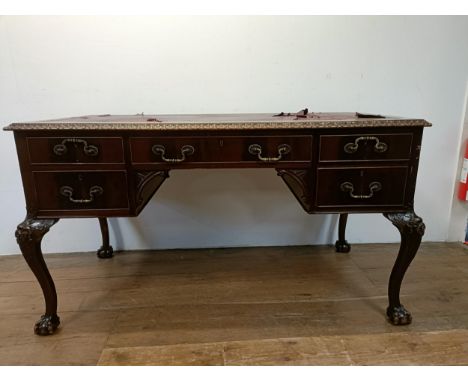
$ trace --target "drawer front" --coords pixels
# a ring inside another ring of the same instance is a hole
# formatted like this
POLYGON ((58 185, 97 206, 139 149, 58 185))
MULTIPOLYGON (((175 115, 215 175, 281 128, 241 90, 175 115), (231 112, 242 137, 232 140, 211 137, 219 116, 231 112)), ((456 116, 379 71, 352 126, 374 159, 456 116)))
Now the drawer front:
POLYGON ((408 167, 375 167, 373 168, 334 168, 318 169, 317 176, 316 203, 318 207, 349 206, 404 206, 405 194, 408 171, 408 167))
POLYGON ((322 135, 320 138, 320 147, 319 162, 336 162, 378 160, 409 160, 411 153, 411 149, 413 134, 409 133, 405 134, 374 134, 333 135, 322 135))
POLYGON ((127 177, 125 171, 91 172, 46 172, 38 171, 33 173, 39 210, 66 210, 121 209, 125 209, 129 207, 127 192, 127 177))
POLYGON ((311 162, 311 136, 278 136, 272 137, 251 136, 247 137, 212 137, 142 138, 131 138, 131 145, 132 163, 163 163, 167 164, 192 163, 256 162, 268 164, 282 162, 311 162))
POLYGON ((30 162, 33 164, 62 163, 123 163, 124 159, 122 138, 118 137, 31 137, 27 139, 30 162))

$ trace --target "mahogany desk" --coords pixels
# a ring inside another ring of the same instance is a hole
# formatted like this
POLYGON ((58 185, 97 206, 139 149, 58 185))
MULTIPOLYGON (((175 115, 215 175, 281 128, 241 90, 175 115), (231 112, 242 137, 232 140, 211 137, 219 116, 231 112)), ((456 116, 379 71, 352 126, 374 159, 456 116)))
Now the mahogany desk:
POLYGON ((60 218, 94 217, 99 219, 103 242, 97 253, 100 258, 111 258, 113 250, 110 244, 106 217, 137 216, 173 170, 201 168, 270 168, 275 170, 307 213, 340 213, 339 236, 336 246, 337 252, 349 252, 350 246, 344 237, 348 213, 383 213, 401 233, 401 247, 389 279, 387 315, 391 323, 398 325, 411 323, 411 315, 400 303, 399 295, 403 277, 418 249, 425 227, 422 219, 414 213, 413 204, 423 128, 431 125, 424 120, 362 115, 351 113, 305 113, 301 116, 284 114, 181 115, 87 116, 58 120, 12 124, 5 129, 14 132, 26 201, 27 217, 17 228, 16 237, 24 257, 39 282, 45 298, 45 313, 35 325, 34 332, 40 335, 53 334, 59 325, 56 290, 41 251, 41 239, 60 218))

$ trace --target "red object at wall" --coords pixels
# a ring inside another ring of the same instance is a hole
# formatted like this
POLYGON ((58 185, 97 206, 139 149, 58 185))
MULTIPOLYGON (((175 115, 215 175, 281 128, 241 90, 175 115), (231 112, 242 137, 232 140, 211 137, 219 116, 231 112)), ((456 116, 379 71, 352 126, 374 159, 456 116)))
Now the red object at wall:
POLYGON ((465 149, 462 167, 460 177, 458 191, 458 199, 462 200, 463 201, 468 201, 468 185, 467 181, 468 169, 468 140, 465 144, 465 149))

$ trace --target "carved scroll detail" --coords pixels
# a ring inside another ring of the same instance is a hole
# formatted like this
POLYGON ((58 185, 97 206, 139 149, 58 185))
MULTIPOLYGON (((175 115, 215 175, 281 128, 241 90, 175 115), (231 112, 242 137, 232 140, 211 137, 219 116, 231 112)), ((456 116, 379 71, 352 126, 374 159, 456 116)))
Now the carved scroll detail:
POLYGON ((311 190, 312 185, 311 176, 311 171, 306 169, 277 169, 277 173, 283 180, 299 202, 305 211, 309 213, 311 212, 313 208, 311 190))
POLYGON ((33 219, 27 219, 19 224, 15 233, 18 244, 22 244, 23 243, 41 239, 59 219, 43 219, 39 220, 33 219))
POLYGON ((384 213, 383 215, 392 222, 393 225, 401 232, 409 234, 415 232, 421 236, 423 236, 425 232, 425 225, 422 219, 418 216, 412 211, 397 213, 384 213))
POLYGON ((137 172, 136 175, 137 179, 136 184, 136 210, 138 214, 151 198, 161 185, 168 176, 169 178, 169 171, 162 170, 160 171, 137 172))

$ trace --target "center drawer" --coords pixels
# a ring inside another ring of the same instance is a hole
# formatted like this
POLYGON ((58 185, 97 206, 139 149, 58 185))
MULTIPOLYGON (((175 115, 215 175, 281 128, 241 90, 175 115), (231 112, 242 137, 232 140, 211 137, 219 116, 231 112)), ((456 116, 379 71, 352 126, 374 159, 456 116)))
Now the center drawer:
POLYGON ((40 210, 77 210, 112 209, 127 209, 129 206, 127 194, 127 177, 125 171, 105 171, 107 172, 95 171, 84 172, 72 171, 65 172, 57 171, 35 171, 33 174, 37 198, 38 206, 40 210))
POLYGON ((132 163, 161 163, 173 165, 181 163, 205 163, 254 162, 267 164, 284 163, 311 162, 312 136, 277 136, 271 137, 257 136, 237 137, 166 137, 159 138, 147 137, 131 138, 130 142, 132 163))

